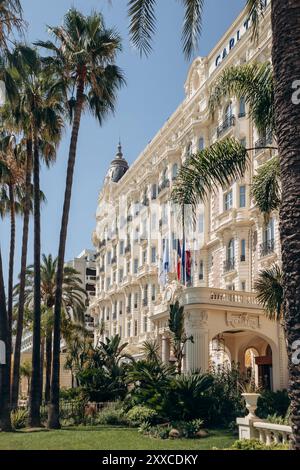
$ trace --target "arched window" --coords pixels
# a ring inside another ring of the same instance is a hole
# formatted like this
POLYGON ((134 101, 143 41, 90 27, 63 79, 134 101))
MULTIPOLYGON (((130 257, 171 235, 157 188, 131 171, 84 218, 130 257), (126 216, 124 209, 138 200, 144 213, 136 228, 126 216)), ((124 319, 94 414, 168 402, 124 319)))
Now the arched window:
POLYGON ((192 142, 190 142, 187 146, 187 155, 188 157, 192 155, 192 142))
POLYGON ((245 98, 243 97, 241 97, 239 101, 239 112, 238 117, 240 118, 245 116, 246 114, 246 105, 245 98))
POLYGON ((231 102, 226 106, 224 114, 224 121, 229 125, 231 121, 233 115, 232 110, 232 104, 231 102))
POLYGON ((176 163, 174 163, 172 167, 172 180, 175 180, 177 178, 178 172, 178 164, 176 163))
POLYGON ((164 182, 168 180, 168 168, 166 167, 163 172, 162 177, 162 182, 164 182))
POLYGON ((203 137, 201 137, 199 138, 198 147, 200 151, 204 150, 205 146, 205 141, 203 137))

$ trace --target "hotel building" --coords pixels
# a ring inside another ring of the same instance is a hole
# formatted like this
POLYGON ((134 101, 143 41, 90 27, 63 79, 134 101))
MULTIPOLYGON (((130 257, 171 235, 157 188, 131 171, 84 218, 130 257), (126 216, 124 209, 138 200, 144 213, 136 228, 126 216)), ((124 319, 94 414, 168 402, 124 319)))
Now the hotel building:
POLYGON ((279 323, 267 319, 254 294, 254 282, 260 269, 280 261, 280 245, 278 227, 278 212, 273 212, 267 225, 251 197, 251 180, 258 168, 276 153, 260 148, 273 142, 271 134, 259 135, 250 119, 245 101, 232 98, 224 102, 213 118, 209 112, 208 103, 211 89, 226 67, 247 63, 270 61, 272 40, 269 2, 266 2, 266 10, 261 24, 258 44, 251 41, 250 23, 244 10, 208 56, 196 58, 190 68, 185 85, 185 99, 130 167, 123 156, 121 145, 109 169, 99 196, 96 218, 96 228, 92 236, 93 243, 97 251, 96 267, 97 271, 96 294, 89 310, 95 321, 104 325, 104 337, 119 334, 124 342, 129 342, 128 351, 137 357, 141 356, 141 344, 147 339, 157 339, 163 361, 172 360, 172 350, 168 328, 169 306, 177 300, 185 307, 185 324, 187 335, 193 335, 194 343, 186 344, 183 371, 199 370, 206 371, 212 364, 235 361, 244 370, 254 375, 255 380, 274 390, 287 387, 287 361, 283 331, 279 323), (207 201, 197 208, 196 231, 188 222, 186 228, 187 244, 192 258, 191 279, 184 285, 176 279, 176 240, 182 238, 180 231, 180 218, 176 209, 170 204, 172 187, 180 167, 188 156, 228 136, 234 137, 250 148, 251 164, 243 179, 234 182, 225 190, 221 187, 210 195, 207 201), (161 275, 166 243, 169 254, 169 273, 161 275))

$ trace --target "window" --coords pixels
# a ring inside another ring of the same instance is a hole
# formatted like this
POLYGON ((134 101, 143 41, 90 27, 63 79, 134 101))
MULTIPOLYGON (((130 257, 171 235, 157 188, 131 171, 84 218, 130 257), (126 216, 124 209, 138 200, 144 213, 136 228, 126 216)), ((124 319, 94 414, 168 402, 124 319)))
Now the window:
POLYGON ((199 267, 199 279, 201 282, 204 278, 204 264, 203 260, 200 260, 199 267))
POLYGON ((246 148, 247 142, 246 137, 244 137, 240 139, 240 144, 245 148, 246 148))
POLYGON ((136 319, 134 322, 134 336, 137 336, 138 334, 138 322, 136 319))
POLYGON ((265 228, 264 230, 263 237, 265 243, 267 242, 274 241, 274 219, 270 219, 268 224, 265 228))
POLYGON ((127 265, 126 269, 127 275, 130 274, 130 262, 127 262, 127 263, 126 267, 127 265))
POLYGON ((239 207, 241 208, 245 208, 246 206, 246 187, 247 186, 243 185, 239 187, 239 207))
POLYGON ((162 182, 164 182, 168 180, 168 167, 166 167, 163 172, 162 177, 162 182))
POLYGON ((156 299, 156 285, 154 284, 152 284, 151 291, 151 300, 154 302, 156 299))
POLYGON ((119 335, 121 339, 122 337, 122 327, 120 324, 119 329, 119 335))
POLYGON ((270 219, 268 224, 265 227, 263 231, 263 243, 262 243, 260 248, 261 252, 261 256, 266 256, 273 253, 275 248, 275 232, 274 219, 270 219))
POLYGON ((202 212, 199 217, 199 233, 203 233, 204 231, 204 215, 202 212))
POLYGON ((240 258, 241 262, 247 261, 246 260, 246 241, 247 240, 243 239, 241 241, 241 256, 240 258))
POLYGON ((151 248, 151 263, 156 263, 156 247, 154 246, 152 247, 151 248))
POLYGON ((172 167, 172 180, 176 180, 178 173, 178 164, 176 163, 174 163, 172 167))
POLYGON ((187 151, 186 149, 187 155, 187 156, 191 156, 192 154, 192 142, 190 142, 187 146, 187 151))
POLYGON ((124 277, 124 270, 122 267, 119 271, 119 282, 122 282, 124 277))
POLYGON ((233 261, 234 263, 234 254, 235 248, 234 243, 234 239, 231 239, 228 244, 227 249, 227 260, 229 261, 233 261))
POLYGON ((136 274, 138 273, 138 260, 136 257, 134 260, 134 270, 133 268, 134 274, 136 274))
POLYGON ((122 241, 124 240, 120 241, 119 251, 120 255, 123 255, 124 253, 124 241, 122 241))
POLYGON ((113 316, 114 321, 117 317, 117 301, 115 301, 114 303, 113 316))
POLYGON ((241 289, 242 291, 246 291, 246 281, 241 281, 241 289))
POLYGON ((122 315, 123 311, 123 302, 121 301, 119 301, 119 315, 122 315))
POLYGON ((132 297, 131 293, 129 293, 128 297, 127 310, 129 314, 131 311, 131 305, 132 297))
POLYGON ((230 102, 225 109, 224 116, 224 122, 229 125, 231 121, 232 117, 232 103, 230 102))
POLYGON ((127 337, 130 337, 131 335, 131 324, 129 321, 127 324, 127 337))
POLYGON ((151 188, 151 199, 154 200, 157 198, 157 185, 155 184, 153 184, 151 188))
POLYGON ((135 293, 134 296, 134 309, 137 309, 138 307, 138 293, 135 293))
POLYGON ((143 265, 146 264, 147 260, 147 250, 143 250, 142 255, 142 263, 143 265))
POLYGON ((148 285, 145 285, 143 291, 144 291, 143 294, 143 306, 147 306, 148 304, 148 285))
POLYGON ((148 329, 148 320, 147 316, 144 316, 144 332, 147 333, 148 329))
POLYGON ((106 289, 110 289, 109 288, 111 284, 111 279, 109 276, 106 281, 106 289))
POLYGON ((233 205, 233 197, 232 190, 231 190, 225 194, 224 197, 224 210, 227 211, 231 209, 233 205))
POLYGON ((111 263, 112 255, 111 257, 111 252, 110 250, 107 254, 107 264, 110 265, 111 263))
POLYGON ((110 311, 108 307, 107 306, 106 313, 106 320, 109 321, 110 317, 110 311))
POLYGON ((203 137, 201 137, 199 138, 198 147, 200 151, 204 150, 205 146, 205 141, 203 137))
POLYGON ((239 112, 238 117, 240 118, 245 116, 246 114, 246 105, 245 98, 243 97, 241 97, 239 103, 239 112))
POLYGON ((115 285, 116 281, 116 271, 114 271, 113 274, 113 282, 115 285))

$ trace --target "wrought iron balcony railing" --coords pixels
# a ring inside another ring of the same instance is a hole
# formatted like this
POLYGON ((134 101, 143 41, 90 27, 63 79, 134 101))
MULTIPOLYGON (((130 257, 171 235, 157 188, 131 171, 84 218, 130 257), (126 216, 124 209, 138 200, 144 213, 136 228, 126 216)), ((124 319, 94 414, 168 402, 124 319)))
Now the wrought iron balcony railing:
POLYGON ((271 239, 266 241, 260 245, 260 253, 261 257, 263 257, 269 255, 273 253, 275 249, 275 240, 273 239, 271 239))
POLYGON ((226 118, 222 124, 217 128, 217 136, 218 138, 231 127, 235 126, 235 116, 233 115, 229 116, 231 117, 226 118))
POLYGON ((231 258, 224 261, 224 272, 226 273, 232 271, 234 271, 235 267, 235 259, 233 258, 231 258))

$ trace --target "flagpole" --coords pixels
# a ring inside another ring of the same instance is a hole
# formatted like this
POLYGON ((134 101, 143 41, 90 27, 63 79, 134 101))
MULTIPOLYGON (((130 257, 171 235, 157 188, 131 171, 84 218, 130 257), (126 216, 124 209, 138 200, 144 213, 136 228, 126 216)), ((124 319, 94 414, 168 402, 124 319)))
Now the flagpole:
POLYGON ((186 256, 185 237, 185 206, 183 203, 182 208, 182 222, 183 248, 182 259, 183 277, 183 283, 185 287, 186 285, 186 256))

